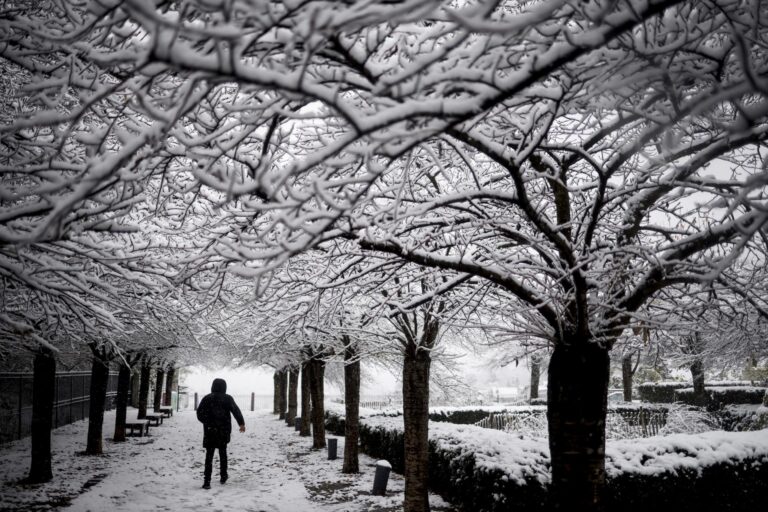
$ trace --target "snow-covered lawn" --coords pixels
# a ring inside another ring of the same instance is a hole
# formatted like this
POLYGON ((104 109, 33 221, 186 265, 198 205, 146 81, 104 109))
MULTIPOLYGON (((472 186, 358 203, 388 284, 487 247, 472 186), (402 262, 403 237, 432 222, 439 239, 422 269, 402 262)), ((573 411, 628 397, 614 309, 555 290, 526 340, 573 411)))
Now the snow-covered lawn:
MULTIPOLYGON (((56 429, 53 434, 54 480, 45 485, 25 486, 16 483, 28 473, 30 441, 26 439, 0 446, 0 510, 55 510, 104 512, 143 511, 212 510, 266 512, 394 512, 402 510, 403 480, 398 474, 391 473, 386 496, 372 496, 371 491, 376 460, 361 454, 361 473, 357 475, 342 475, 343 437, 338 440, 338 460, 329 461, 325 450, 311 451, 311 438, 303 438, 267 411, 244 412, 247 428, 246 433, 233 432, 229 450, 229 480, 225 486, 218 483, 218 455, 214 460, 214 471, 211 490, 201 489, 204 452, 202 445, 202 428, 193 411, 178 412, 159 427, 151 427, 149 438, 130 437, 126 443, 113 443, 110 438, 113 431, 114 415, 114 410, 105 416, 105 454, 101 456, 83 456, 88 420, 56 429)), ((454 510, 437 495, 429 498, 434 511, 450 511, 454 510)), ((129 410, 129 417, 135 417, 135 410, 129 410)))

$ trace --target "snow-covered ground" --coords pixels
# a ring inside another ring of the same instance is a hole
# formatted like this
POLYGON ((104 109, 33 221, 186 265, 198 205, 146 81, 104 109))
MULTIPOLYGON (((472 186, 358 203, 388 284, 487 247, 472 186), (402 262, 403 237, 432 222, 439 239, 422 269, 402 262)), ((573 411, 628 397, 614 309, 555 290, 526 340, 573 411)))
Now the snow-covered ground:
MULTIPOLYGON (((234 430, 229 448, 229 481, 224 486, 218 483, 218 455, 214 460, 214 471, 211 490, 201 489, 204 452, 202 445, 202 427, 191 410, 179 412, 158 427, 151 427, 150 438, 130 437, 126 443, 114 443, 110 440, 114 423, 114 410, 105 415, 104 456, 83 456, 88 420, 56 429, 52 436, 54 481, 42 485, 26 486, 16 483, 28 474, 30 441, 26 439, 0 446, 0 511, 57 510, 102 512, 199 510, 204 511, 295 512, 395 512, 402 510, 403 482, 401 475, 391 473, 386 496, 372 496, 371 491, 376 460, 360 455, 361 473, 357 475, 342 475, 343 438, 338 438, 338 459, 329 461, 325 450, 311 451, 311 438, 303 438, 267 411, 244 412, 247 429, 244 435, 234 430)), ((453 511, 439 496, 432 495, 430 499, 433 511, 453 511)), ((129 418, 135 415, 135 410, 129 410, 129 418)))

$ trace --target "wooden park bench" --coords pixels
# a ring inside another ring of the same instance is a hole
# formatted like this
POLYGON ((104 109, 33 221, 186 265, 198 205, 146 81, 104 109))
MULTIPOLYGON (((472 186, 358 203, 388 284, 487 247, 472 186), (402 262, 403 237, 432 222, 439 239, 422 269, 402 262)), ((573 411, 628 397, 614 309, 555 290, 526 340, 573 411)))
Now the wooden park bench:
POLYGON ((157 412, 159 412, 165 417, 170 417, 173 415, 173 411, 172 407, 160 407, 157 412))
POLYGON ((148 420, 152 426, 158 426, 162 425, 165 416, 161 414, 156 415, 152 414, 154 415, 146 415, 144 419, 148 420))
POLYGON ((149 428, 150 422, 147 420, 132 420, 130 421, 126 421, 125 425, 126 431, 126 436, 135 436, 142 437, 149 434, 149 428))

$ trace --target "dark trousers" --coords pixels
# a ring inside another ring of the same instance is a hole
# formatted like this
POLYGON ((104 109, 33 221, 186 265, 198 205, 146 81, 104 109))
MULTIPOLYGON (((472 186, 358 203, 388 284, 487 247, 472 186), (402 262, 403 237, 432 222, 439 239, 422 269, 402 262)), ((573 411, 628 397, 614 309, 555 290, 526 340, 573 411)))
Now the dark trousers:
MULTIPOLYGON (((204 480, 208 483, 211 479, 214 451, 218 448, 211 447, 206 447, 206 454, 204 470, 204 480)), ((220 478, 225 479, 227 478, 227 453, 226 446, 218 447, 220 463, 220 478)))

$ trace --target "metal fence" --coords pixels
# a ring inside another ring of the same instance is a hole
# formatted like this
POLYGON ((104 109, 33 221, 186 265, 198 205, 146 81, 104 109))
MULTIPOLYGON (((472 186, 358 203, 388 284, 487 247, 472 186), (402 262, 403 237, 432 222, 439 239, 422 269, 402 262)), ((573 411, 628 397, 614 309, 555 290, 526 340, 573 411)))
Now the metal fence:
MULTIPOLYGON (((30 435, 31 431, 33 395, 33 373, 11 372, 13 373, 0 373, 0 443, 16 440, 30 435)), ((87 372, 56 373, 53 414, 53 429, 65 425, 89 417, 91 373, 87 372)), ((117 373, 110 373, 107 390, 106 409, 113 409, 117 391, 117 373)))
MULTIPOLYGON (((664 409, 646 409, 642 408, 634 410, 608 410, 606 420, 606 435, 608 439, 615 439, 649 437, 658 435, 666 424, 668 412, 664 409)), ((542 408, 509 412, 491 413, 485 418, 474 424, 484 428, 500 430, 513 433, 526 432, 537 434, 543 436, 547 434, 547 424, 546 411, 542 408)))

